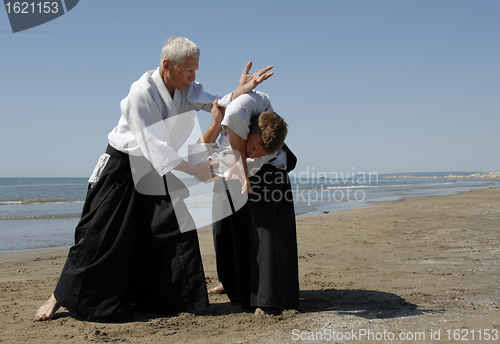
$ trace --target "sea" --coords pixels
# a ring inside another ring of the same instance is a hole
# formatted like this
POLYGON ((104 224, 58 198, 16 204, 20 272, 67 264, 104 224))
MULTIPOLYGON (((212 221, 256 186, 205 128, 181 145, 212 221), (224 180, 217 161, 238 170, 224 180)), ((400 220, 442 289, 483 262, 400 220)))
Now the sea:
MULTIPOLYGON (((79 220, 88 187, 88 178, 0 178, 0 253, 17 252, 29 250, 38 250, 71 246, 74 241, 74 229, 79 220)), ((474 189, 496 187, 500 186, 500 179, 446 177, 446 173, 407 175, 380 175, 376 173, 361 173, 357 172, 320 174, 295 174, 291 171, 290 178, 296 215, 303 216, 340 211, 369 205, 376 201, 396 200, 417 196, 446 195, 474 189)), ((182 177, 182 180, 189 189, 190 195, 186 202, 198 228, 203 228, 211 224, 211 211, 212 185, 201 183, 190 177, 182 177)), ((280 197, 280 195, 271 195, 268 197, 280 197)))

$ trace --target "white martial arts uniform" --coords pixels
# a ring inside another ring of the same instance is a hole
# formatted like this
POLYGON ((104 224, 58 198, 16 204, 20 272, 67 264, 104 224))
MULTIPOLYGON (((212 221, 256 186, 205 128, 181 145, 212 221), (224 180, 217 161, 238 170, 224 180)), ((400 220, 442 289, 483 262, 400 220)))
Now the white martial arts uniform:
MULTIPOLYGON (((253 307, 267 307, 279 311, 299 306, 298 264, 295 216, 292 191, 287 172, 295 167, 296 158, 285 144, 280 151, 260 158, 247 160, 252 193, 241 193, 241 183, 237 180, 224 181, 218 180, 214 182, 214 193, 212 209, 213 233, 218 277, 231 301, 239 303, 244 310, 253 307)), ((229 126, 238 136, 248 139, 250 119, 265 111, 273 111, 268 95, 254 91, 233 100, 227 108, 221 125, 229 126)), ((219 144, 195 145, 190 146, 190 162, 202 163, 208 160, 220 165, 216 174, 224 177, 234 158, 226 133, 222 133, 219 144)))
MULTIPOLYGON (((105 320, 120 320, 130 317, 135 310, 146 313, 175 314, 181 311, 203 308, 209 305, 197 234, 194 223, 183 200, 186 196, 186 186, 169 171, 174 168, 182 161, 177 152, 189 136, 194 126, 194 111, 202 109, 210 111, 214 97, 204 91, 201 85, 194 82, 185 90, 175 90, 173 100, 157 69, 147 72, 131 86, 130 93, 121 103, 121 116, 118 124, 108 136, 109 144, 104 155, 100 159, 89 182, 93 185, 87 194, 81 217, 75 231, 75 243, 71 249, 54 293, 58 303, 76 317, 105 320)), ((221 105, 226 106, 232 98, 230 94, 222 98, 221 105)))
MULTIPOLYGON (((251 118, 260 114, 265 111, 273 111, 268 95, 258 91, 252 91, 248 93, 240 96, 234 100, 227 106, 223 120, 221 124, 230 128, 240 137, 247 139, 250 131, 249 127, 251 118)), ((227 173, 233 162, 235 157, 233 150, 232 151, 226 131, 222 130, 218 144, 216 143, 198 143, 188 146, 188 161, 193 164, 199 165, 207 162, 213 162, 217 167, 212 168, 212 173, 222 178, 227 178, 227 173)), ((244 206, 248 199, 248 193, 241 193, 241 186, 237 183, 229 183, 224 186, 231 196, 231 203, 225 195, 225 192, 221 192, 221 183, 214 184, 214 192, 212 208, 212 220, 214 223, 223 219, 229 216, 244 206)), ((268 155, 253 159, 247 159, 248 172, 250 177, 259 171, 265 164, 269 164, 280 170, 286 170, 287 166, 287 156, 285 150, 279 150, 268 155)), ((238 175, 233 175, 232 179, 238 179, 238 175)))
MULTIPOLYGON (((177 153, 179 149, 185 142, 194 128, 195 111, 203 110, 210 112, 214 96, 204 91, 202 85, 196 81, 192 83, 184 90, 175 90, 173 100, 164 82, 158 70, 148 71, 137 81, 132 84, 129 94, 121 103, 121 117, 117 125, 108 136, 109 144, 117 150, 132 156, 145 156, 161 177, 181 163, 182 159, 177 153)), ((98 180, 99 175, 109 158, 109 154, 103 154, 96 168, 89 181, 92 185, 98 180)), ((219 100, 219 105, 227 107, 231 100, 232 94, 228 94, 219 100)), ((150 171, 143 171, 144 174, 150 171)))
MULTIPOLYGON (((252 91, 235 99, 227 106, 223 120, 221 124, 230 128, 239 136, 246 140, 250 131, 249 127, 251 118, 265 111, 273 111, 268 95, 264 93, 256 91, 252 91)), ((213 168, 213 174, 222 177, 227 177, 227 172, 234 160, 234 154, 228 139, 227 133, 223 128, 218 143, 199 143, 188 146, 189 158, 189 162, 197 165, 208 162, 214 162, 219 167, 213 168)), ((247 164, 250 177, 254 175, 264 164, 268 163, 282 170, 286 170, 286 152, 279 150, 268 155, 253 159, 247 159, 247 164)), ((237 176, 232 177, 237 179, 237 176)))

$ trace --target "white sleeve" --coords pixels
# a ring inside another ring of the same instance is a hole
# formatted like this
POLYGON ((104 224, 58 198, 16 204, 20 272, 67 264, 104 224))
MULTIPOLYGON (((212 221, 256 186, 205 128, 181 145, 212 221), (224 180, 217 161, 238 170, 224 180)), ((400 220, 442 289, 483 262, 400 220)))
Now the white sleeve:
MULTIPOLYGON (((154 91, 141 85, 136 85, 131 88, 129 95, 121 103, 121 109, 122 115, 127 122, 138 145, 146 158, 160 175, 164 175, 181 163, 182 159, 175 150, 168 145, 171 135, 169 128, 164 121, 161 113, 153 95, 154 91)), ((184 114, 180 115, 184 117, 189 121, 188 117, 184 114)))
POLYGON ((223 97, 218 99, 218 105, 222 107, 227 108, 231 102, 232 100, 232 92, 223 97))
POLYGON ((230 128, 240 137, 246 140, 248 136, 249 132, 250 119, 255 116, 265 111, 273 111, 268 95, 257 91, 253 91, 240 96, 231 102, 228 106, 225 113, 224 118, 221 124, 230 128))
POLYGON ((212 95, 204 91, 202 84, 195 81, 189 87, 187 93, 187 97, 188 101, 192 104, 196 111, 202 110, 210 112, 214 98, 218 98, 218 102, 219 106, 227 107, 231 101, 232 93, 228 94, 220 99, 218 96, 212 95))
POLYGON ((246 140, 248 136, 250 120, 252 115, 253 110, 253 101, 252 97, 248 94, 244 94, 239 97, 230 103, 226 109, 223 121, 222 120, 221 124, 230 128, 239 136, 246 140))

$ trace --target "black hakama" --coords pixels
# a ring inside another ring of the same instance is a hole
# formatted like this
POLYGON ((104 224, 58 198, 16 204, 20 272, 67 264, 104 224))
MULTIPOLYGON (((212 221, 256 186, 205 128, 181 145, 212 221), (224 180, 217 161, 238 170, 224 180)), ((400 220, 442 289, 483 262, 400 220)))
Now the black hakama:
MULTIPOLYGON (((239 302, 244 310, 253 307, 266 307, 278 310, 299 308, 298 260, 295 217, 292 191, 287 172, 266 163, 250 180, 252 192, 244 206, 231 215, 213 224, 213 229, 218 277, 232 302, 239 302)), ((288 160, 293 169, 296 159, 287 148, 288 160)), ((238 185, 228 187, 232 190, 242 190, 239 181, 229 181, 238 185)))
MULTIPOLYGON (((196 229, 182 233, 175 214, 165 178, 166 195, 151 196, 139 193, 135 188, 128 155, 108 146, 107 153, 111 155, 98 181, 88 192, 80 221, 77 226, 75 234, 75 245, 71 247, 67 260, 54 293, 56 299, 60 305, 68 309, 72 316, 80 318, 92 318, 98 320, 120 320, 130 317, 134 310, 145 312, 163 314, 174 314, 180 311, 188 311, 209 306, 202 263, 196 229)), ((169 178, 176 178, 169 172, 169 178)))

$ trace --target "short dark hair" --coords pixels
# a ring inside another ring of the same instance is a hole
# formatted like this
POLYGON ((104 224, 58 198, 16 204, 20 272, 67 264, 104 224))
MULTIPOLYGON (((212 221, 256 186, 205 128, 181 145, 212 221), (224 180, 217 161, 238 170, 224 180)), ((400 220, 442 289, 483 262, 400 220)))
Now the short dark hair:
POLYGON ((282 148, 287 134, 287 124, 284 119, 274 112, 268 111, 264 111, 260 115, 252 117, 250 121, 250 134, 256 133, 261 135, 262 145, 266 151, 271 153, 277 151, 282 148))

